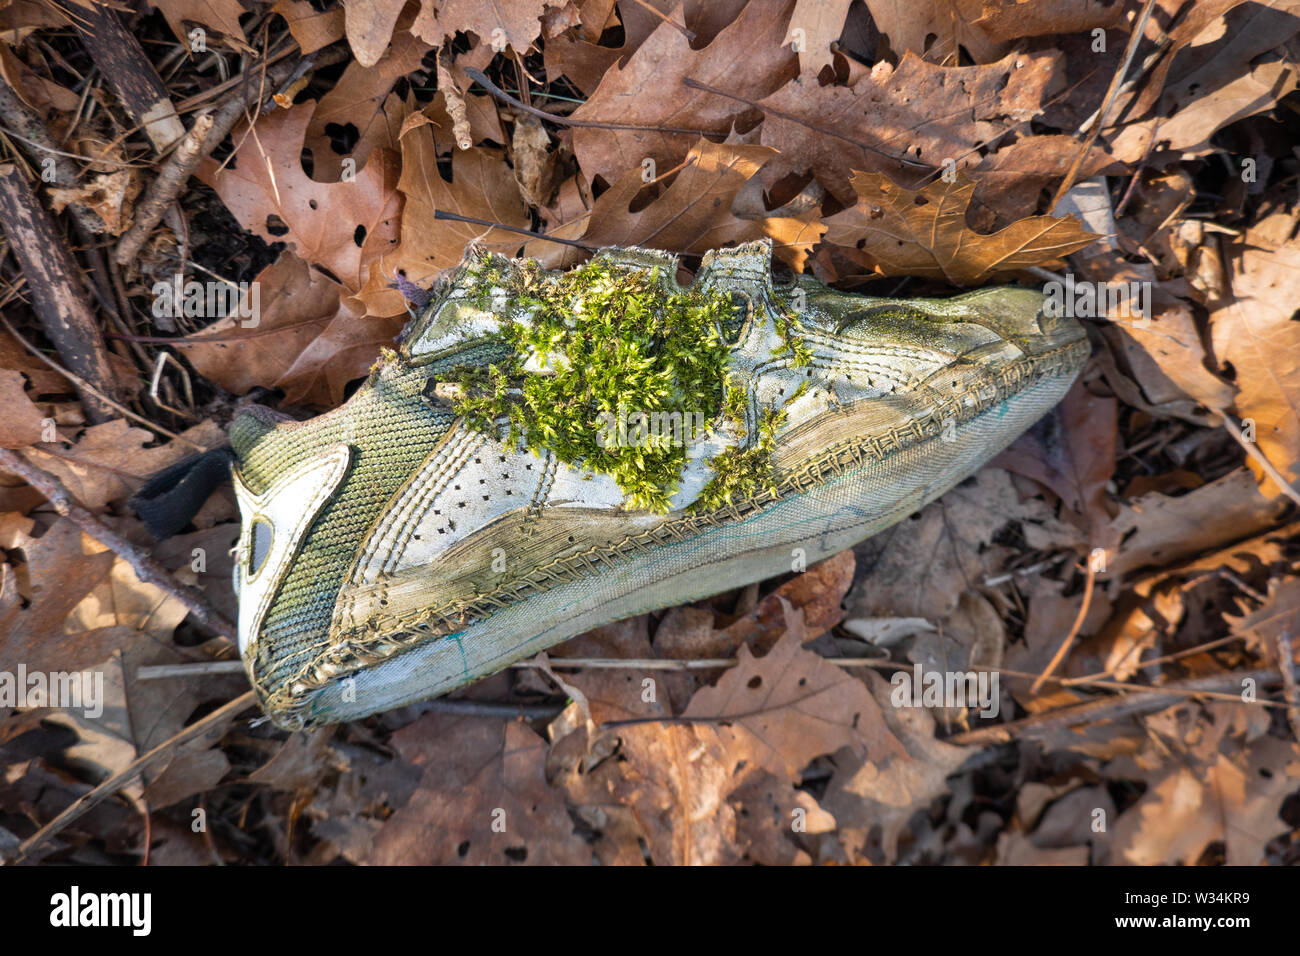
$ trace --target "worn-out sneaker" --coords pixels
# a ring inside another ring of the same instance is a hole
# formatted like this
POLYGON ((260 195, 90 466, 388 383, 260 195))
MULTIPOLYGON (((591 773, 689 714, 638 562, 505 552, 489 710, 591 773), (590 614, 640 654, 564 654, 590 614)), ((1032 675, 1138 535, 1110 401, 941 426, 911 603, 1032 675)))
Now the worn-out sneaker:
POLYGON ((253 407, 232 423, 236 489, 243 520, 237 566, 240 652, 265 708, 277 723, 290 729, 354 718, 447 692, 602 623, 697 599, 818 561, 894 524, 981 467, 1062 397, 1090 352, 1080 324, 1044 315, 1042 294, 1008 286, 943 299, 889 300, 836 292, 806 277, 775 285, 766 242, 708 253, 692 285, 679 287, 674 256, 638 249, 610 249, 569 273, 549 273, 535 264, 472 251, 343 407, 301 424, 253 407))

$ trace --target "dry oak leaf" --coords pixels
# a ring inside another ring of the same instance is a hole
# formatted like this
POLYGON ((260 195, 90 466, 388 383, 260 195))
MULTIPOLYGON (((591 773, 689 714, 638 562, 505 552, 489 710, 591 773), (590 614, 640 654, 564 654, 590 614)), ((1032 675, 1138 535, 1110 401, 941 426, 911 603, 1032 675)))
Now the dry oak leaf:
POLYGON ((1250 613, 1239 617, 1225 616, 1231 627, 1233 633, 1244 637, 1252 650, 1276 660, 1276 643, 1278 638, 1285 634, 1293 636, 1300 634, 1300 578, 1287 578, 1270 580, 1269 592, 1265 603, 1250 613))
POLYGON ((1153 491, 1123 505, 1112 523, 1113 537, 1123 543, 1107 555, 1106 572, 1113 576, 1121 576, 1147 566, 1168 566, 1266 530, 1275 525, 1282 502, 1264 495, 1249 472, 1242 467, 1214 481, 1175 497, 1153 491))
POLYGON ((937 64, 952 64, 956 62, 960 48, 964 48, 978 64, 1000 57, 1005 51, 1005 45, 994 42, 976 23, 982 12, 981 0, 864 0, 877 27, 888 38, 890 49, 900 58, 907 54, 922 56, 937 64))
POLYGON ((497 50, 510 46, 521 58, 541 33, 541 18, 547 7, 563 7, 565 0, 513 0, 486 3, 478 0, 421 0, 421 8, 410 31, 433 46, 442 46, 444 39, 458 32, 473 33, 497 50))
POLYGON ((23 374, 16 369, 0 368, 0 408, 4 408, 4 415, 0 419, 0 447, 14 449, 21 448, 43 440, 46 419, 42 411, 34 404, 25 391, 26 380, 23 374))
MULTIPOLYGON (((631 55, 674 9, 676 0, 656 0, 652 2, 624 4, 623 9, 617 9, 614 0, 585 0, 581 5, 581 28, 575 37, 564 33, 547 39, 543 51, 547 76, 553 78, 564 75, 585 95, 589 95, 598 85, 605 73, 617 62, 631 55), (622 26, 624 44, 619 48, 597 45, 606 29, 622 26)), ((703 37, 715 35, 717 30, 709 30, 696 21, 699 14, 707 16, 710 8, 726 13, 729 5, 707 0, 688 1, 685 8, 685 26, 697 36, 697 45, 703 37)))
POLYGON ((1007 471, 989 466, 927 506, 914 517, 856 546, 857 577, 846 601, 846 617, 863 619, 907 617, 938 621, 955 611, 963 591, 978 586, 986 575, 1002 571, 1003 552, 993 540, 1008 525, 1018 526, 1027 539, 1037 531, 1050 540, 1039 542, 1043 547, 1069 546, 1069 534, 1040 497, 1021 499, 1007 471))
MULTIPOLYGON (((696 50, 674 24, 662 23, 623 65, 611 68, 585 103, 571 114, 576 120, 652 127, 645 130, 578 128, 573 131, 573 150, 581 168, 593 182, 598 176, 613 184, 630 171, 640 172, 646 159, 653 161, 659 173, 665 173, 684 158, 698 138, 697 133, 659 131, 660 126, 726 135, 734 126, 753 127, 761 114, 732 96, 754 101, 775 91, 797 73, 797 56, 785 41, 793 0, 754 0, 704 48, 696 50), (722 96, 685 86, 687 78, 733 95, 722 96)), ((683 21, 680 6, 669 15, 678 25, 683 21)))
MULTIPOLYGON (((1254 421, 1256 441, 1265 456, 1294 486, 1300 477, 1300 323, 1293 319, 1300 296, 1300 241, 1290 237, 1291 218, 1286 212, 1277 212, 1246 233, 1245 240, 1224 249, 1229 269, 1231 297, 1227 302, 1212 303, 1211 334, 1217 361, 1235 368, 1238 391, 1234 399, 1234 410, 1243 419, 1254 421)), ((1266 479, 1270 495, 1272 482, 1266 479)))
POLYGON ((548 784, 545 772, 547 744, 522 722, 432 713, 393 734, 392 741, 399 754, 424 772, 417 791, 381 827, 364 862, 381 865, 490 864, 579 865, 591 861, 591 849, 575 831, 561 792, 548 784))
POLYGON ((823 67, 831 64, 833 60, 831 45, 840 39, 853 0, 797 0, 788 28, 788 38, 792 44, 797 43, 801 72, 816 75, 823 67))
MULTIPOLYGON (((810 212, 805 218, 783 217, 740 219, 730 211, 737 193, 775 153, 764 146, 719 144, 701 138, 697 141, 674 179, 657 199, 635 212, 629 210, 645 185, 638 170, 629 171, 599 197, 587 215, 549 231, 558 238, 579 239, 591 246, 639 246, 681 253, 697 252, 767 236, 773 239, 776 255, 799 271, 825 228, 810 212)), ((571 248, 534 239, 524 251, 551 267, 575 264, 582 256, 571 248)))
POLYGON ((904 748, 888 729, 880 706, 860 680, 800 645, 805 636, 802 613, 786 605, 788 631, 763 658, 755 658, 744 644, 739 648, 736 666, 724 673, 715 686, 702 688, 695 694, 682 716, 687 719, 718 721, 711 727, 731 755, 731 773, 757 767, 792 780, 813 758, 847 747, 870 755, 875 761, 906 754, 904 748))
MULTIPOLYGON (((225 37, 231 45, 242 51, 253 52, 245 41, 245 34, 238 20, 248 12, 238 0, 149 0, 149 5, 162 12, 177 39, 189 50, 190 32, 196 24, 225 37)), ((88 0, 76 0, 84 5, 88 0)))
POLYGON ((842 752, 833 758, 836 768, 820 805, 835 817, 838 824, 837 836, 851 861, 862 859, 871 830, 878 825, 885 861, 896 860, 898 839, 915 812, 925 809, 934 798, 947 792, 946 778, 970 755, 968 751, 934 738, 934 718, 923 708, 896 707, 891 701, 891 685, 872 671, 863 671, 862 679, 880 708, 888 731, 899 746, 890 754, 842 752))
POLYGON ((391 345, 403 321, 364 314, 343 287, 287 250, 255 279, 261 289, 260 320, 256 326, 245 328, 237 314, 217 321, 200 332, 176 341, 199 373, 234 394, 243 394, 256 386, 285 389, 285 402, 331 408, 343 402, 347 383, 365 376, 382 348, 391 345))
POLYGON ((1113 541, 1106 529, 1112 519, 1105 488, 1115 470, 1118 447, 1118 403, 1115 398, 1093 395, 1081 381, 1076 381, 1062 401, 996 458, 993 463, 1033 479, 1056 493, 1068 510, 1066 516, 1089 534, 1093 546, 1109 546, 1113 541))
POLYGON ((345 33, 345 10, 341 7, 333 7, 323 12, 318 11, 309 0, 277 0, 270 11, 283 17, 293 38, 304 56, 314 52, 342 38, 345 33))
POLYGON ((975 285, 1000 274, 1038 265, 1064 256, 1091 243, 1097 236, 1084 230, 1076 219, 1038 216, 1020 220, 989 236, 967 229, 965 215, 977 183, 959 174, 956 182, 935 181, 918 191, 904 189, 878 173, 856 172, 851 180, 859 198, 855 206, 825 220, 828 226, 825 242, 843 247, 847 255, 883 276, 906 275, 942 279, 956 285, 975 285))
MULTIPOLYGON (((721 864, 738 862, 743 854, 733 793, 743 805, 755 799, 745 786, 754 783, 777 805, 793 805, 800 801, 793 788, 802 769, 817 757, 844 749, 878 759, 905 755, 903 747, 886 727, 886 716, 862 683, 801 645, 806 637, 800 612, 787 607, 787 632, 765 657, 755 658, 742 646, 737 666, 727 671, 715 686, 698 690, 680 719, 688 722, 639 722, 609 729, 621 739, 621 763, 608 761, 596 770, 614 799, 632 808, 655 864, 721 864)), ((813 805, 807 807, 821 823, 827 818, 813 805)))
MULTIPOLYGON (((398 80, 418 69, 430 46, 404 30, 400 22, 393 41, 373 64, 367 66, 358 61, 349 63, 333 87, 317 103, 305 136, 305 145, 312 151, 314 179, 334 182, 341 178, 342 161, 352 159, 354 171, 363 166, 376 146, 398 150, 398 135, 402 123, 414 107, 389 94, 398 80), (341 149, 333 147, 334 140, 341 140, 341 149)), ((413 97, 406 100, 413 105, 413 97)))
POLYGON ((346 35, 357 62, 363 68, 373 67, 385 54, 399 17, 406 4, 406 0, 349 0, 344 6, 346 35))
POLYGON ((1036 115, 1064 72, 1064 59, 1058 52, 1012 54, 986 66, 940 67, 907 53, 896 68, 881 60, 852 87, 821 85, 807 74, 773 92, 759 103, 765 113, 760 142, 780 151, 767 176, 809 171, 847 207, 858 198, 850 184, 853 171, 887 172, 899 178, 940 167, 949 159, 960 166, 978 163, 977 150, 1036 115))
POLYGON ((200 168, 199 177, 216 191, 229 210, 244 227, 269 243, 285 241, 299 257, 328 270, 351 294, 365 286, 371 262, 391 249, 397 241, 401 197, 397 190, 397 159, 381 149, 349 181, 319 182, 308 176, 300 164, 305 134, 317 105, 310 101, 262 118, 251 133, 243 124, 234 133, 239 148, 225 168, 209 157, 200 168))
POLYGON ((181 433, 191 444, 175 441, 147 448, 159 438, 149 431, 131 425, 124 419, 116 419, 86 428, 75 445, 69 448, 53 443, 32 446, 25 453, 32 463, 58 477, 76 500, 90 510, 97 511, 110 503, 123 501, 152 475, 194 453, 196 444, 201 449, 217 448, 227 442, 222 428, 209 419, 181 433))
POLYGON ((458 264, 472 241, 516 250, 523 241, 511 231, 467 223, 435 220, 434 212, 441 210, 522 229, 530 225, 513 174, 499 151, 478 147, 452 152, 452 181, 445 180, 439 171, 431 117, 419 112, 408 117, 401 132, 402 172, 397 187, 404 200, 399 246, 373 265, 369 283, 360 296, 370 316, 405 316, 405 301, 391 285, 398 273, 415 284, 426 286, 438 275, 458 264))
POLYGON ((1141 799, 1118 818, 1109 842, 1114 863, 1136 865, 1194 865, 1212 842, 1223 841, 1227 866, 1249 866, 1264 863, 1264 851, 1269 840, 1291 829, 1279 814, 1283 803, 1300 785, 1300 768, 1291 745, 1268 735, 1230 756, 1219 753, 1211 766, 1177 766, 1147 790, 1141 799))

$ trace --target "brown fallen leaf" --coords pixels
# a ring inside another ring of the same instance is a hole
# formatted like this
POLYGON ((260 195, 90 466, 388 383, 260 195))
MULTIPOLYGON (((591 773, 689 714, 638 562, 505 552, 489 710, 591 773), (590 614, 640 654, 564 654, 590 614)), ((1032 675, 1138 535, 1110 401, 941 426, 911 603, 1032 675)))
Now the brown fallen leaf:
POLYGON ((580 121, 643 126, 645 130, 578 128, 573 131, 573 150, 581 168, 593 182, 598 175, 610 184, 621 181, 629 172, 641 173, 645 159, 655 163, 655 176, 665 173, 679 163, 698 141, 698 133, 662 132, 655 127, 671 127, 725 135, 734 127, 751 128, 760 114, 740 101, 684 86, 687 79, 754 101, 776 90, 797 73, 797 57, 785 40, 794 0, 753 0, 706 46, 695 50, 677 27, 662 22, 623 65, 610 67, 585 103, 571 114, 580 121))
MULTIPOLYGON (((1293 485, 1300 479, 1300 323, 1293 320, 1295 305, 1300 299, 1300 243, 1291 238, 1292 217, 1280 209, 1247 233, 1243 242, 1228 247, 1231 298, 1212 304, 1211 333, 1218 362, 1235 370, 1238 391, 1232 403, 1237 416, 1254 424, 1254 437, 1265 456, 1293 485)), ((1268 494, 1273 481, 1264 478, 1268 494)))
POLYGON ((405 99, 390 92, 399 79, 418 69, 429 46, 404 30, 400 23, 394 41, 373 65, 365 66, 359 60, 349 63, 333 88, 318 100, 305 134, 304 144, 313 154, 313 179, 324 182, 340 180, 344 161, 350 159, 354 173, 362 169, 375 149, 399 150, 398 135, 406 116, 414 110, 413 98, 408 95, 405 99))
POLYGON ((1097 237, 1085 231, 1075 219, 1038 216, 1020 220, 993 234, 983 235, 969 230, 964 221, 976 183, 960 172, 955 183, 936 181, 918 191, 904 189, 880 174, 857 172, 852 181, 859 198, 855 206, 826 219, 826 242, 840 247, 848 257, 881 276, 908 275, 943 279, 956 285, 974 285, 1001 274, 1045 263, 1088 245, 1097 237))
POLYGON ((83 506, 92 510, 102 509, 110 503, 121 503, 154 473, 194 453, 196 447, 207 450, 226 443, 225 431, 209 419, 181 433, 193 445, 175 441, 149 447, 159 437, 148 431, 130 424, 124 419, 116 419, 86 428, 71 449, 55 443, 32 446, 26 453, 36 466, 54 474, 83 506))
POLYGON ((1216 480, 1177 497, 1151 492, 1122 505, 1112 524, 1115 540, 1123 542, 1107 554, 1106 571, 1109 575, 1124 576, 1144 567, 1169 565, 1259 533, 1274 526, 1283 502, 1263 495, 1248 471, 1238 469, 1216 480))
MULTIPOLYGON (((551 230, 557 238, 580 239, 590 246, 640 246, 682 253, 696 252, 766 236, 773 238, 776 255, 799 271, 825 228, 811 213, 802 218, 786 217, 742 219, 730 212, 737 193, 773 154, 767 147, 718 144, 700 138, 689 153, 676 177, 657 199, 633 213, 631 206, 645 185, 638 170, 627 173, 597 199, 591 210, 580 218, 551 230)), ((572 265, 582 256, 571 248, 534 239, 525 248, 525 253, 552 267, 572 265)))
POLYGON ((341 6, 333 7, 323 12, 317 10, 309 0, 277 0, 270 10, 284 18, 291 34, 304 55, 312 53, 342 38, 345 33, 345 11, 341 6))
POLYGON ((481 3, 476 0, 441 0, 436 4, 431 0, 421 0, 421 9, 410 30, 433 46, 443 46, 444 39, 458 32, 473 33, 485 43, 494 44, 493 49, 500 50, 508 46, 522 56, 541 33, 541 17, 547 7, 561 6, 564 0, 515 0, 509 3, 481 3))
POLYGON ((52 187, 48 190, 54 212, 60 212, 70 203, 77 203, 93 211, 103 224, 103 231, 112 236, 119 236, 130 224, 134 201, 141 189, 139 174, 135 169, 124 169, 109 173, 97 173, 90 182, 71 188, 52 187))
POLYGON ((1040 497, 1021 499, 1007 472, 990 466, 930 504, 917 515, 856 546, 857 576, 845 603, 848 618, 883 618, 908 617, 939 621, 955 611, 963 591, 980 586, 984 577, 1002 571, 1006 553, 993 539, 1007 526, 1020 525, 1027 536, 1035 526, 1046 533, 1038 544, 1045 549, 1067 547, 1075 540, 1040 497))
POLYGON ((1246 638, 1249 645, 1257 652, 1276 659, 1276 639, 1288 633, 1293 639, 1300 635, 1300 580, 1292 578, 1272 582, 1265 604, 1250 613, 1239 617, 1227 616, 1232 632, 1246 638))
POLYGON ((351 0, 344 8, 346 34, 357 63, 364 68, 372 67, 385 55, 406 0, 351 0))
POLYGON ((1248 750, 1216 755, 1209 766, 1174 766, 1161 778, 1157 777, 1140 800, 1118 817, 1109 840, 1113 863, 1135 865, 1195 865, 1212 841, 1224 842, 1227 866, 1256 865, 1264 863, 1264 847, 1270 839, 1290 829, 1279 813, 1283 801, 1300 786, 1300 766, 1291 745, 1270 736, 1253 744, 1248 750))
POLYGON ((399 274, 417 285, 428 286, 437 275, 461 262, 466 246, 475 241, 516 249, 523 243, 516 233, 469 223, 435 220, 434 213, 441 210, 522 229, 529 225, 511 170, 504 164, 501 152, 483 147, 453 151, 451 181, 445 180, 439 171, 431 117, 415 113, 408 118, 400 135, 402 148, 401 177, 396 186, 404 200, 399 243, 394 251, 380 257, 374 264, 368 285, 359 296, 369 316, 405 316, 405 300, 391 285, 399 274))
POLYGON ((852 181, 854 170, 888 174, 903 183, 938 169, 960 169, 979 162, 979 151, 1039 112, 1045 97, 1055 90, 1063 65, 1060 53, 1013 54, 987 66, 939 67, 908 53, 896 68, 881 60, 852 87, 820 85, 815 77, 804 75, 776 90, 760 102, 764 115, 760 142, 780 152, 765 175, 772 178, 808 171, 846 207, 858 200, 852 181))
POLYGON ((431 713, 394 734, 391 740, 401 756, 424 771, 417 791, 380 828, 363 862, 380 865, 487 864, 579 865, 590 861, 591 849, 575 830, 566 810, 562 792, 548 785, 545 773, 546 743, 521 722, 431 713))
POLYGON ((5 408, 5 415, 0 421, 0 447, 18 449, 43 440, 45 417, 41 410, 29 398, 25 389, 26 379, 20 371, 14 369, 0 368, 0 407, 5 408))
POLYGON ((1068 509, 1067 515, 1087 534, 1094 547, 1110 547, 1114 542, 1108 529, 1112 514, 1106 488, 1115 469, 1118 450, 1118 403, 1115 399, 1093 394, 1082 381, 1077 381, 1062 401, 1020 438, 994 459, 993 464, 1009 469, 1039 482, 1057 494, 1068 509))
POLYGON ((837 820, 836 839, 851 863, 867 858, 866 845, 872 830, 878 826, 884 861, 893 862, 897 857, 899 839, 914 813, 925 808, 936 797, 946 792, 946 778, 970 755, 967 751, 934 738, 934 718, 922 708, 894 707, 891 701, 891 685, 868 669, 859 680, 879 706, 888 733, 898 745, 886 753, 842 751, 834 756, 835 770, 820 805, 837 820))
POLYGON ((236 394, 243 394, 256 386, 284 389, 289 403, 331 408, 342 402, 348 382, 365 376, 382 348, 390 346, 401 328, 402 320, 363 314, 344 288, 287 250, 256 278, 262 290, 258 325, 246 328, 238 312, 176 342, 200 374, 236 394))
POLYGON ((793 46, 797 40, 801 73, 816 76, 822 68, 833 63, 832 44, 839 40, 847 19, 852 0, 798 0, 791 15, 786 39, 793 46))
POLYGON ((300 258, 325 269, 352 294, 365 286, 372 263, 396 246, 402 198, 397 191, 398 163, 391 153, 377 150, 351 180, 328 183, 315 181, 304 172, 300 160, 305 133, 317 105, 310 101, 260 119, 253 133, 241 126, 233 133, 240 148, 234 153, 234 162, 223 167, 211 158, 200 167, 198 177, 212 187, 241 225, 268 242, 285 241, 300 258))
MULTIPOLYGON (((253 52, 245 41, 245 35, 238 19, 247 12, 237 0, 151 0, 149 5, 161 11, 179 42, 188 47, 190 40, 189 34, 194 25, 199 25, 216 34, 239 51, 253 52)), ((84 3, 88 0, 77 0, 84 3)))

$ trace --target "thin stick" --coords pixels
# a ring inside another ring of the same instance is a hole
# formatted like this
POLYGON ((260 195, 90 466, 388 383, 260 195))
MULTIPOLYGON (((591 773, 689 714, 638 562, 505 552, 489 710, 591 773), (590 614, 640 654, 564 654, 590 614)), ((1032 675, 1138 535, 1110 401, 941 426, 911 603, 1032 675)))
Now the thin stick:
POLYGON ((1290 633, 1284 630, 1276 639, 1276 645, 1286 704, 1286 715, 1294 737, 1300 742, 1300 687, 1298 687, 1290 633))
POLYGON ((1030 695, 1037 695, 1042 684, 1051 677, 1066 655, 1078 634, 1083 624, 1089 609, 1095 581, 1095 573, 1091 560, 1086 566, 1086 576, 1085 589, 1082 603, 1073 625, 1046 668, 1030 688, 1030 695))
POLYGON ((692 135, 721 135, 720 132, 695 128, 610 123, 598 121, 581 120, 549 113, 528 105, 505 91, 495 84, 481 71, 468 66, 464 72, 471 78, 483 86, 495 97, 518 109, 545 121, 570 127, 685 134, 692 135))
POLYGON ((1240 687, 1242 681, 1249 679, 1260 685, 1276 683, 1281 680, 1281 673, 1274 667, 1249 671, 1198 678, 1172 683, 1159 688, 1145 688, 1150 692, 1086 702, 1000 725, 973 730, 947 738, 947 742, 962 745, 989 745, 1026 737, 1035 737, 1089 723, 1158 710, 1185 696, 1194 696, 1210 692, 1224 692, 1240 687))
POLYGON ((1155 5, 1155 0, 1146 0, 1142 10, 1130 36, 1122 63, 1113 77, 1098 113, 1096 122, 1090 130, 1082 147, 1055 193, 1049 208, 1054 210, 1059 201, 1072 186, 1080 168, 1105 124, 1107 116, 1132 62, 1134 56, 1143 36, 1146 24, 1155 5))
POLYGON ((0 469, 17 475, 46 497, 57 513, 70 519, 84 531, 121 557, 129 564, 140 581, 154 585, 182 603, 198 623, 216 635, 235 641, 236 629, 207 599, 202 593, 177 581, 165 568, 106 525, 96 516, 76 502, 57 477, 33 465, 17 453, 8 449, 0 449, 0 469))
POLYGON ((1266 473, 1279 487, 1284 494, 1300 505, 1300 492, 1295 489, 1280 472, 1267 458, 1254 442, 1247 440, 1239 427, 1225 411, 1218 413, 1225 428, 1252 459, 1254 459, 1266 473))
MULTIPOLYGON (((26 278, 34 309, 48 338, 55 346, 63 362, 93 384, 99 393, 114 392, 114 377, 101 331, 92 313, 81 274, 63 237, 16 164, 0 164, 0 226, 8 236, 10 247, 26 278)), ((91 422, 107 421, 111 416, 107 408, 92 395, 83 393, 80 398, 91 422)))
POLYGON ((485 226, 525 236, 531 238, 574 247, 593 252, 598 247, 578 241, 551 236, 489 220, 466 216, 435 209, 434 218, 438 220, 456 221, 485 226))
POLYGON ((129 765, 77 799, 18 847, 15 859, 21 861, 37 848, 95 806, 134 780, 161 758, 169 756, 182 744, 223 728, 233 718, 256 703, 256 693, 250 690, 182 730, 135 760, 129 765))

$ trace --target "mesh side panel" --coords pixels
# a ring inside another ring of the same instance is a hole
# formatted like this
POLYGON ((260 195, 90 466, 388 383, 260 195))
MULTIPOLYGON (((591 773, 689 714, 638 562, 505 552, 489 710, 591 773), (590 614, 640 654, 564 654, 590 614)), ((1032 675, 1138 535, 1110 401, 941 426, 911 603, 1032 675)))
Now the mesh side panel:
POLYGON ((352 445, 355 455, 348 475, 304 538, 298 554, 271 604, 257 640, 257 675, 271 690, 325 639, 338 590, 356 555, 358 545, 387 502, 450 427, 453 415, 432 409, 419 395, 428 372, 422 371, 383 378, 362 388, 344 407, 309 422, 278 428, 263 436, 241 461, 241 472, 261 486, 323 447, 342 442, 352 445))

